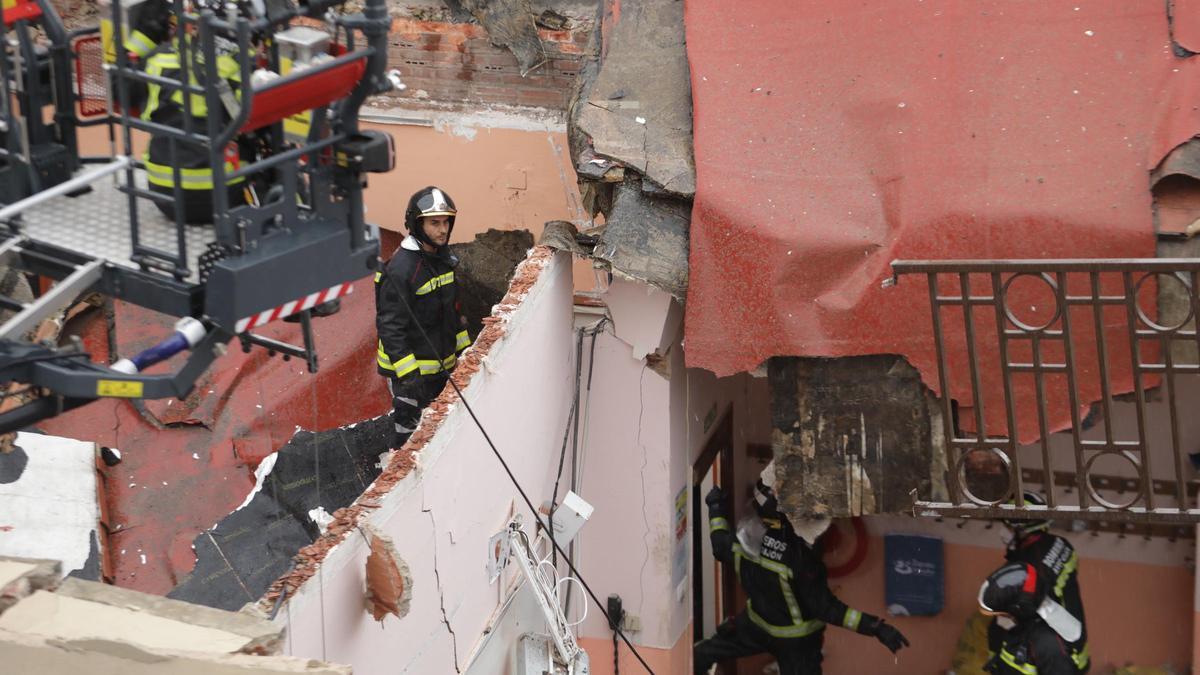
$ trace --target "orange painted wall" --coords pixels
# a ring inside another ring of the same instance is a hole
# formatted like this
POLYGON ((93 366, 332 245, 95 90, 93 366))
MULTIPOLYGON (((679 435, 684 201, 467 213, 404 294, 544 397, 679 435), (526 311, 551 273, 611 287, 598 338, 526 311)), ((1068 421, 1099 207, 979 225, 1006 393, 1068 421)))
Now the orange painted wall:
MULTIPOLYGON (((1080 565, 1080 579, 1086 611, 1094 673, 1104 673, 1124 664, 1155 665, 1170 663, 1183 673, 1192 657, 1193 572, 1183 566, 1173 567, 1084 558, 1080 565)), ((975 609, 975 601, 981 579, 1003 562, 1000 549, 945 543, 946 607, 937 617, 888 617, 910 640, 913 646, 901 652, 898 661, 876 640, 835 628, 826 630, 825 673, 835 675, 841 673, 944 673, 948 668, 964 622, 975 609)), ((883 540, 872 536, 867 561, 854 573, 831 581, 835 593, 854 608, 885 616, 883 580, 883 540)))
POLYGON ((404 208, 408 197, 418 189, 431 184, 444 188, 454 199, 459 210, 454 239, 465 240, 489 228, 508 229, 528 229, 538 236, 545 221, 556 219, 575 220, 582 214, 573 170, 570 163, 565 133, 557 131, 475 127, 462 127, 455 131, 446 124, 439 128, 410 125, 369 125, 363 125, 390 133, 395 141, 398 167, 390 173, 370 175, 367 193, 368 219, 386 228, 400 231, 404 229, 404 208))
MULTIPOLYGON (((687 675, 691 673, 692 627, 690 623, 671 649, 656 648, 635 644, 639 653, 656 675, 687 675)), ((577 640, 583 649, 588 652, 591 675, 614 675, 613 648, 611 640, 582 637, 577 640)), ((619 669, 621 673, 644 673, 645 670, 625 644, 619 641, 618 656, 619 669)))
MULTIPOLYGON (((367 218, 385 228, 404 232, 404 211, 408 197, 423 186, 437 185, 451 194, 459 211, 452 240, 463 243, 489 228, 508 230, 526 229, 539 237, 547 220, 585 221, 564 132, 548 129, 520 129, 455 126, 444 124, 433 127, 367 124, 368 128, 380 129, 394 136, 398 166, 391 173, 370 175, 366 194, 367 218)), ((585 261, 575 261, 575 282, 577 290, 592 290, 595 278, 585 261)))

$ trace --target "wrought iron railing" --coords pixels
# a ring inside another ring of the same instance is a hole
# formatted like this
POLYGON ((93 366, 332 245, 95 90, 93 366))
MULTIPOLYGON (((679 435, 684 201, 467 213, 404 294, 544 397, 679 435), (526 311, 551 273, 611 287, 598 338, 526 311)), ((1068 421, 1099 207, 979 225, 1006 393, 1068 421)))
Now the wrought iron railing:
POLYGON ((1196 355, 1200 342, 1194 319, 1200 312, 1199 259, 1107 260, 895 261, 892 265, 895 276, 924 274, 928 287, 947 455, 947 500, 916 500, 915 511, 923 515, 998 517, 1048 517, 1093 520, 1180 523, 1200 522, 1192 476, 1189 418, 1196 403, 1183 390, 1200 370, 1196 355), (1013 498, 1029 488, 1044 494, 1046 506, 1028 505, 1013 498), (1125 464, 1115 475, 1098 471, 1099 462, 1125 464), (1030 476, 1057 477, 1032 483, 1030 476))

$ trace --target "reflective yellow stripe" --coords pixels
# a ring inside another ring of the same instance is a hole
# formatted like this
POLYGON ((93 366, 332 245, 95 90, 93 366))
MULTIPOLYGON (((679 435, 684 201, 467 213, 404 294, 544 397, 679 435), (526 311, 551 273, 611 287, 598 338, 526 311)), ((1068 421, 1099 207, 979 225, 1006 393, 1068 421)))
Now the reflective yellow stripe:
POLYGON ((795 638, 808 636, 824 628, 824 623, 816 620, 802 622, 789 626, 776 626, 768 622, 754 610, 750 601, 747 600, 747 614, 751 621, 773 637, 782 638, 795 638))
POLYGON ((422 295, 427 294, 438 288, 454 283, 454 272, 452 271, 432 278, 421 286, 415 292, 416 295, 422 295))
POLYGON ((382 272, 376 272, 374 276, 374 280, 376 283, 380 282, 380 281, 382 277, 382 272))
POLYGON ((1088 644, 1084 644, 1081 650, 1072 652, 1072 659, 1078 669, 1082 671, 1082 670, 1086 669, 1090 660, 1089 646, 1088 644))
MULTIPOLYGON (((163 77, 166 70, 182 70, 178 51, 165 51, 153 56, 147 61, 146 73, 163 77)), ((217 65, 218 75, 221 79, 233 82, 240 82, 240 65, 231 55, 218 56, 217 65)), ((142 119, 149 120, 151 115, 159 106, 162 86, 152 83, 147 88, 147 106, 142 115, 142 119)), ((193 93, 191 103, 192 117, 203 118, 207 116, 207 101, 205 96, 193 93)), ((171 92, 169 99, 179 105, 183 106, 183 92, 177 89, 171 92)), ((194 64, 190 71, 190 84, 194 85, 199 84, 194 72, 203 64, 194 64)), ((240 92, 233 93, 240 101, 240 92)))
POLYGON ((789 579, 792 577, 792 570, 783 564, 752 554, 745 550, 739 543, 734 543, 734 554, 744 557, 751 562, 789 579))
POLYGON ((847 608, 841 624, 846 628, 852 630, 857 630, 861 619, 861 612, 851 608, 847 608))
POLYGON ((999 655, 1002 661, 1017 671, 1026 675, 1036 675, 1039 671, 1034 665, 1026 663, 1017 663, 1015 656, 1010 653, 1006 648, 1002 648, 999 655))
POLYGON ((1073 551, 1070 557, 1057 577, 1054 589, 1054 595, 1062 599, 1065 586, 1071 574, 1077 570, 1078 564, 1078 558, 1076 553, 1073 551))
POLYGON ((789 580, 783 576, 779 576, 782 593, 789 610, 789 614, 792 618, 793 624, 798 625, 804 622, 800 609, 790 585, 789 580))
POLYGON ((471 344, 467 331, 465 330, 458 333, 456 339, 456 351, 463 350, 471 344))
POLYGON ((392 363, 390 358, 384 350, 383 346, 380 340, 377 347, 377 362, 380 367, 385 370, 395 371, 397 377, 401 377, 416 370, 418 366, 414 355, 410 354, 392 363))
POLYGON ((724 530, 729 530, 729 524, 725 517, 714 517, 710 519, 710 529, 714 532, 724 530))
POLYGON ((132 52, 140 58, 144 58, 148 54, 154 49, 155 44, 150 38, 140 31, 134 30, 124 42, 123 46, 128 52, 132 52))
MULTIPOLYGON (((154 55, 147 62, 145 70, 148 75, 163 76, 164 71, 180 67, 178 55, 168 52, 154 55)), ((143 120, 149 120, 158 107, 161 91, 161 86, 155 83, 149 83, 147 87, 147 103, 142 115, 143 120)))
MULTIPOLYGON (((213 186, 212 170, 208 168, 181 168, 179 172, 181 181, 181 187, 186 190, 211 190, 213 186)), ((170 188, 174 186, 174 171, 172 167, 151 162, 148 158, 144 161, 148 181, 158 186, 170 188)), ((224 165, 226 173, 236 170, 233 163, 226 161, 224 165)), ((237 184, 244 181, 244 176, 227 181, 227 185, 237 184)))
POLYGON ((457 356, 453 354, 440 362, 436 360, 417 360, 416 363, 420 370, 421 374, 435 374, 452 369, 456 364, 457 356))

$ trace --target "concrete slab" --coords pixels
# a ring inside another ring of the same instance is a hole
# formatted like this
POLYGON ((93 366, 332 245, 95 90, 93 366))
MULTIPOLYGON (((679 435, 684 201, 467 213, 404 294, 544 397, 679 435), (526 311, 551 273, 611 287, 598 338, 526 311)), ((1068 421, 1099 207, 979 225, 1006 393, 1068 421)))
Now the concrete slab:
POLYGON ((95 443, 41 434, 18 433, 16 447, 7 457, 23 460, 6 462, 11 469, 0 483, 0 556, 60 560, 64 574, 82 568, 88 563, 99 525, 98 481, 95 466, 95 443))
POLYGON ((144 612, 38 590, 0 616, 0 630, 52 639, 69 640, 114 640, 141 648, 216 653, 237 653, 247 642, 245 636, 225 630, 192 624, 144 612))

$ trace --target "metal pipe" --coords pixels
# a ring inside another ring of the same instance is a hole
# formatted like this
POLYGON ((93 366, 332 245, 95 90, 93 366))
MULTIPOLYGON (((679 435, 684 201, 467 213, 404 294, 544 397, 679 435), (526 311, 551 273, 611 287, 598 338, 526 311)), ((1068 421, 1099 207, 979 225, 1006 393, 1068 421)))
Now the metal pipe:
POLYGON ((132 165, 131 157, 121 155, 113 161, 97 169, 71 179, 6 206, 0 208, 0 220, 4 220, 17 215, 32 207, 43 203, 55 197, 71 192, 132 165))

